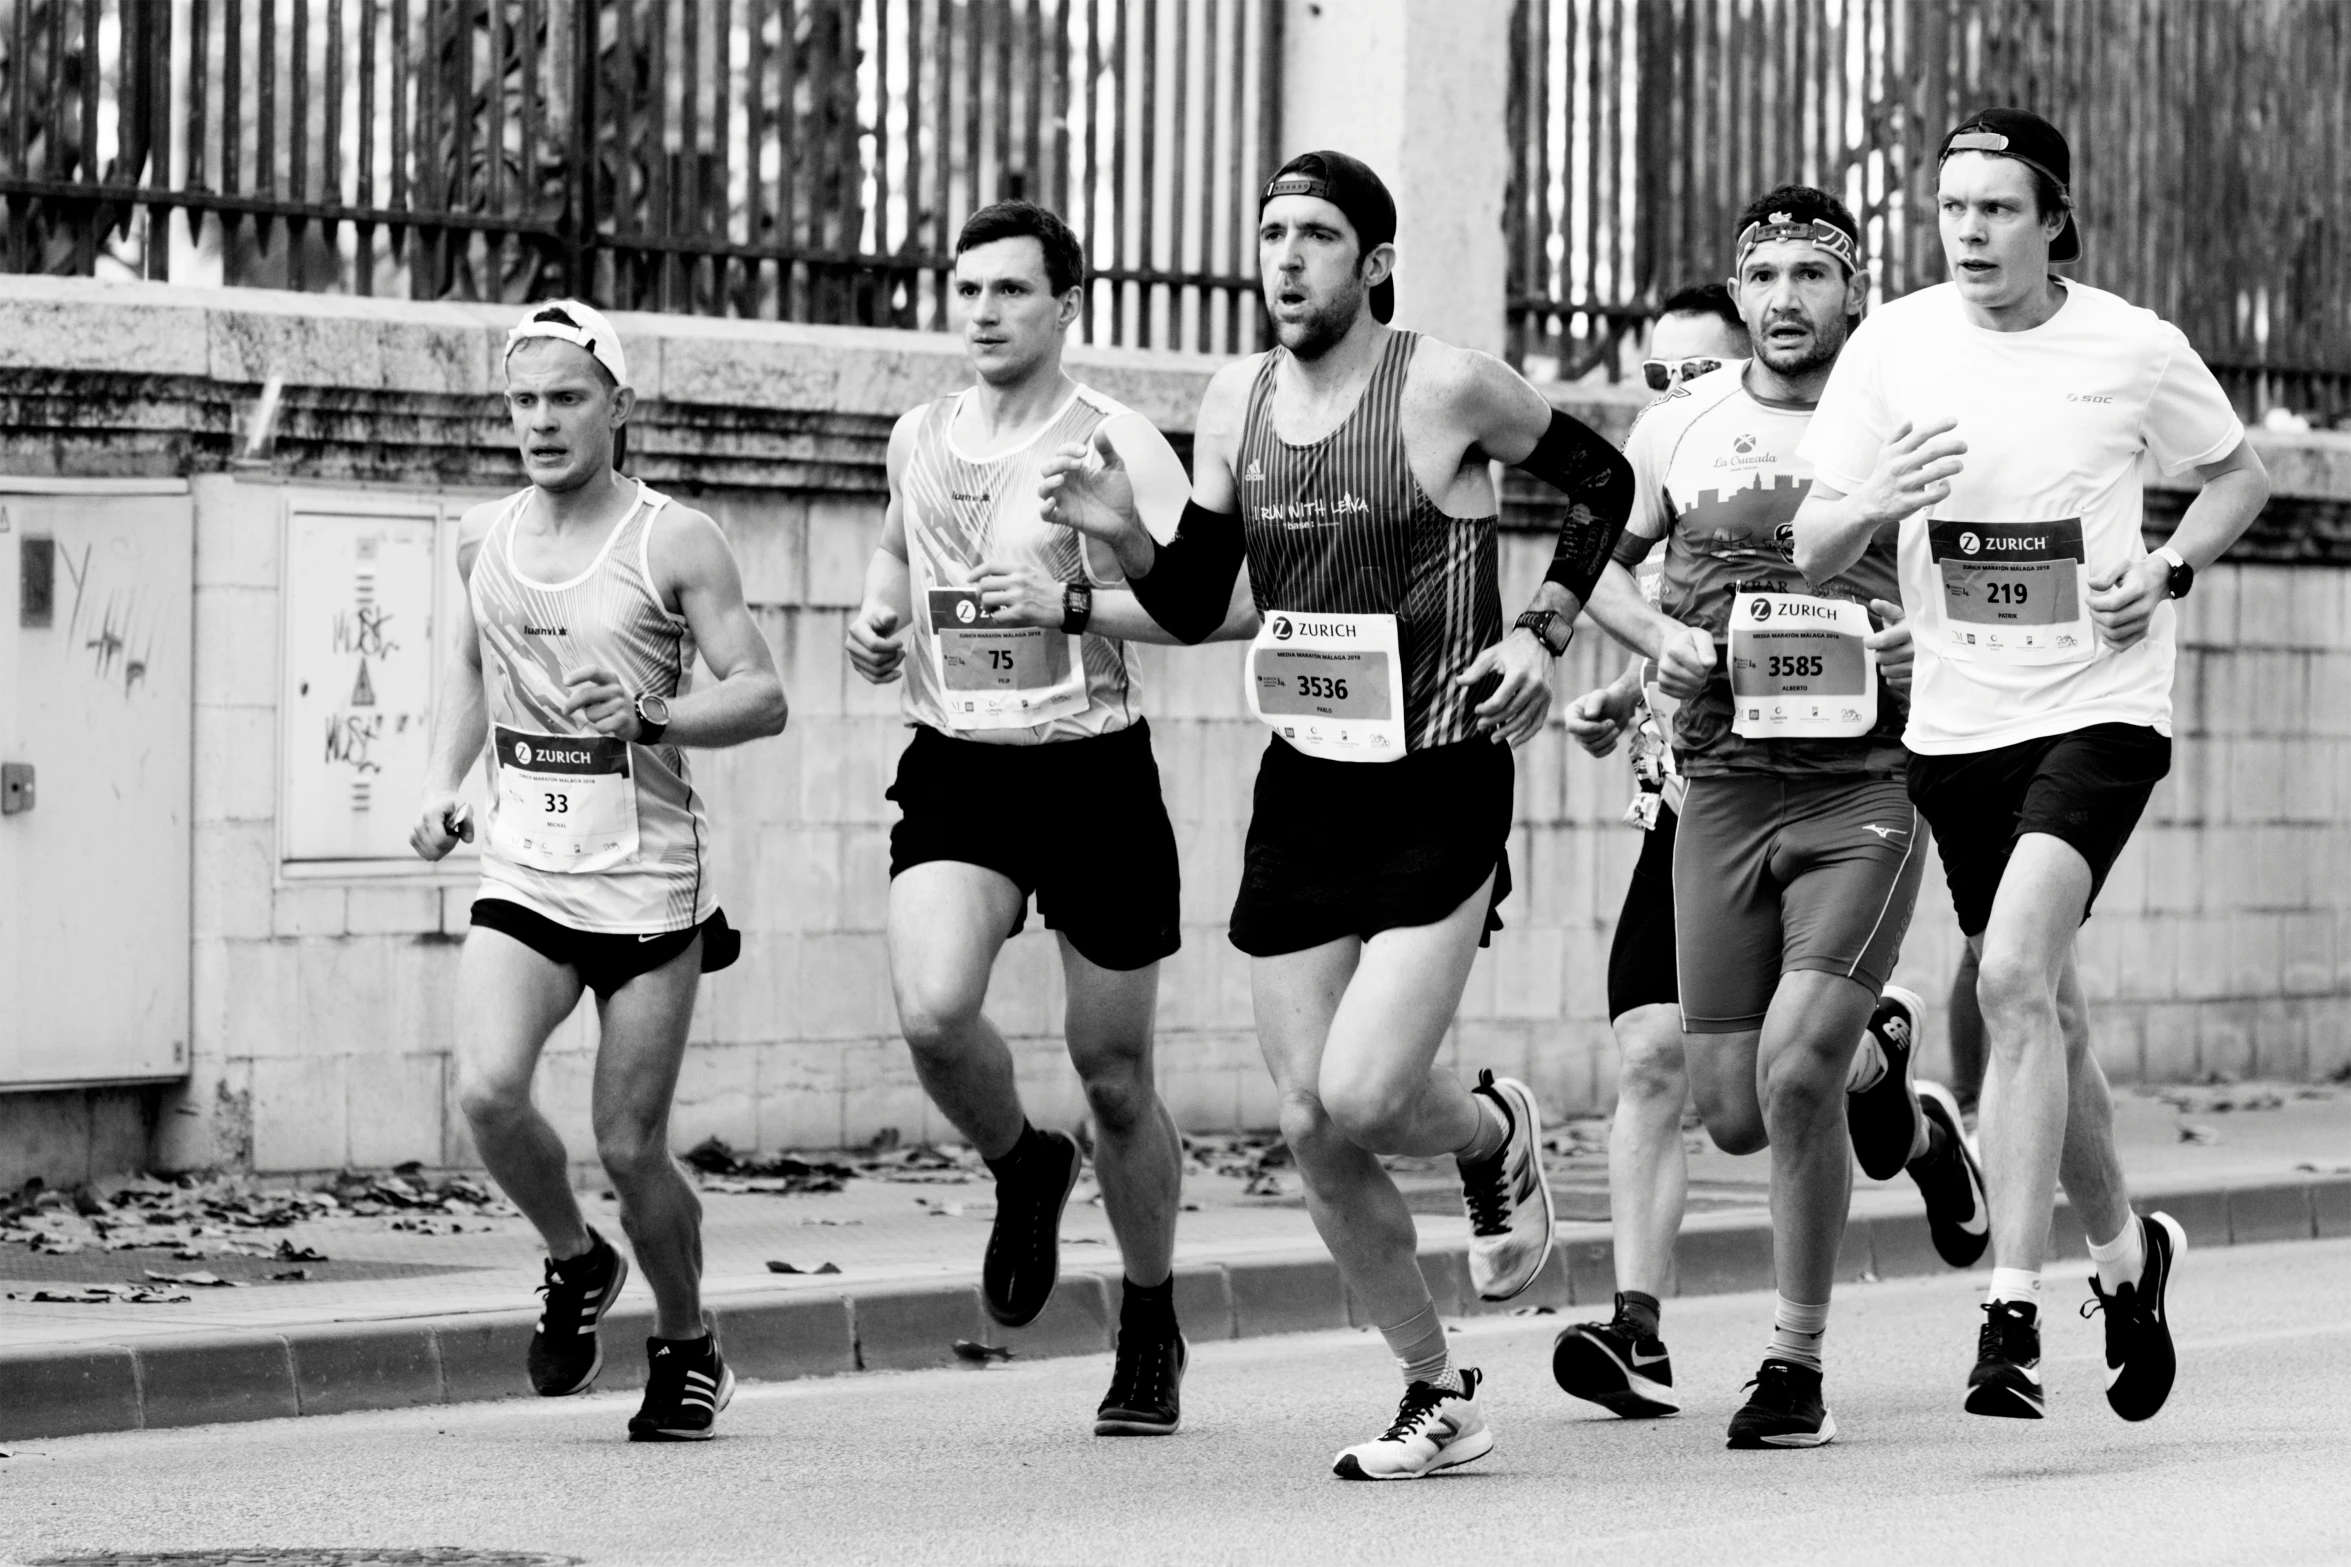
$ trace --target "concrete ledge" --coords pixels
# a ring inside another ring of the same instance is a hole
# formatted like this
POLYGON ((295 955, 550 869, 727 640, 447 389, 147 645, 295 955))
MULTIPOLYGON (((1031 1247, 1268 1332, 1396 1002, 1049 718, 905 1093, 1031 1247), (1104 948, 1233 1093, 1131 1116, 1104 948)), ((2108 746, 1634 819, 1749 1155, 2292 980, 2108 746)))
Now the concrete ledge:
MULTIPOLYGON (((92 1344, 0 1351, 0 1439, 10 1440, 529 1396, 524 1360, 535 1317, 526 1311, 467 1316, 310 1325, 279 1331, 160 1338, 132 1345, 92 1344)), ((1008 1331, 986 1319, 976 1284, 960 1282, 738 1300, 716 1307, 728 1358, 748 1378, 775 1379, 951 1365, 956 1339, 1009 1346, 1026 1359, 1105 1352, 1112 1346, 1122 1282, 1113 1274, 1070 1272, 1036 1324, 1008 1331)), ((1295 1254, 1183 1267, 1176 1275, 1179 1319, 1194 1342, 1364 1324, 1328 1257, 1295 1254)), ((2141 1211, 2166 1210, 2183 1223, 2195 1248, 2351 1235, 2351 1177, 2318 1178, 2143 1197, 2141 1211)), ((1455 1246, 1422 1253, 1421 1263, 1443 1315, 1506 1313, 1533 1306, 1607 1308, 1616 1285, 1610 1241, 1588 1230, 1560 1241, 1535 1284, 1513 1302, 1483 1303, 1469 1290, 1465 1250, 1455 1246)), ((1685 1229, 1676 1246, 1674 1294, 1686 1296, 1772 1287, 1768 1226, 1717 1220, 1685 1229)), ((1842 1280, 1945 1272, 1919 1216, 1899 1215, 1850 1223, 1838 1264, 1842 1280)), ((601 1390, 641 1387, 644 1361, 636 1343, 651 1327, 642 1308, 608 1317, 601 1390)), ((2052 1262, 2080 1257, 2080 1226, 2062 1204, 2052 1220, 2052 1262)))

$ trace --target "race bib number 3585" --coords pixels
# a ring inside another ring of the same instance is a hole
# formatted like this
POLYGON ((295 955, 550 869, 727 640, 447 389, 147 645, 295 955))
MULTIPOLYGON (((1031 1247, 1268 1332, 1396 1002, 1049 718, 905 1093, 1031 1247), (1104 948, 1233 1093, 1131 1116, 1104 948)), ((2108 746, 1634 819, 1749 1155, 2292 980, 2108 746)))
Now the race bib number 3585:
POLYGON ((1878 709, 1876 668, 1863 640, 1872 628, 1861 604, 1802 594, 1743 592, 1735 594, 1728 638, 1735 732, 1746 738, 1858 737, 1875 727, 1878 709))
POLYGON ((2080 518, 2023 523, 1936 519, 1929 522, 1929 544, 1941 589, 1950 656, 1991 662, 2054 663, 2088 660, 2096 651, 2088 613, 2086 555, 2080 518))

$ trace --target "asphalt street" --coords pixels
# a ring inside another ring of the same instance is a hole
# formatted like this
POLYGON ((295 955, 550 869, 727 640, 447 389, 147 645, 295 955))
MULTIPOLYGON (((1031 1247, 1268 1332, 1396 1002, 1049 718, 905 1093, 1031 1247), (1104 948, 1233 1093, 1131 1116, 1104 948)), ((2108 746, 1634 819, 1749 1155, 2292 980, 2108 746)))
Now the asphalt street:
POLYGON ((1665 1331, 1689 1409, 1679 1420, 1629 1425, 1564 1398, 1547 1374, 1557 1316, 1482 1319, 1460 1332, 1461 1357, 1489 1371, 1494 1455, 1454 1475, 1407 1485, 1344 1484, 1327 1474, 1332 1451, 1383 1426, 1398 1388, 1376 1336, 1346 1332, 1210 1344, 1194 1356, 1184 1433, 1172 1439, 1097 1440, 1088 1433, 1108 1357, 744 1387, 707 1446, 630 1446, 619 1438, 633 1402, 619 1394, 15 1444, 0 1465, 0 1559, 18 1563, 66 1553, 263 1545, 459 1546, 554 1553, 600 1564, 779 1562, 959 1563, 1870 1563, 2311 1563, 2351 1560, 2351 1240, 2191 1252, 2172 1296, 2184 1371, 2170 1406, 2152 1423, 2125 1426, 2102 1401, 2098 1325, 2075 1314, 2088 1289, 2070 1270, 2049 1283, 2047 1355, 2052 1417, 2038 1425, 1987 1421, 1960 1412, 1982 1279, 1957 1276, 1841 1287, 1827 1345, 1838 1442, 1811 1452, 1728 1453, 1721 1434, 1768 1331, 1768 1295, 1669 1301, 1665 1331))

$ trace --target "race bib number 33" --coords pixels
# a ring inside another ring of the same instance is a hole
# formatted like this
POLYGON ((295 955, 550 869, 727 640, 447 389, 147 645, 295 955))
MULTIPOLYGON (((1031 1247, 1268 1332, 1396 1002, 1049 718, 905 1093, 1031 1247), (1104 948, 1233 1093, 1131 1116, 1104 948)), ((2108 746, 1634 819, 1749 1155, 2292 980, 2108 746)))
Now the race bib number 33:
POLYGON ((1745 592, 1735 594, 1728 642, 1735 733, 1748 738, 1812 737, 1847 738, 1868 734, 1877 722, 1878 696, 1876 666, 1863 641, 1871 630, 1866 609, 1854 602, 1787 593, 1745 592))
POLYGON ((547 736, 497 726, 494 731, 497 750, 497 794, 490 836, 491 850, 514 863, 552 872, 583 873, 606 871, 635 859, 639 845, 637 801, 627 742, 608 736, 547 736))
POLYGON ((2081 519, 2069 518, 2030 523, 1930 520, 1928 544, 1944 594, 1942 600, 1950 655, 1964 659, 2017 663, 2053 663, 2088 660, 2096 652, 2086 599, 2087 571, 2081 519))

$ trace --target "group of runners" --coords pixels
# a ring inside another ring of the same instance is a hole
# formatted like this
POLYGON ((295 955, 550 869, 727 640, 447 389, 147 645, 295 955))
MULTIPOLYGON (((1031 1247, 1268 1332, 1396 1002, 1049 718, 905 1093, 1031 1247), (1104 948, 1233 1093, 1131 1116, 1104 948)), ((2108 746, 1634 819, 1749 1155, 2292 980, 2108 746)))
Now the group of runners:
MULTIPOLYGON (((1539 1108, 1524 1082, 1437 1065, 1471 968, 1512 890, 1513 752, 1550 721, 1552 669, 1586 613, 1634 653, 1622 678, 1567 705, 1565 728, 1596 755, 1631 736, 1643 843, 1606 980, 1623 1063, 1610 1154, 1616 1312, 1559 1334, 1553 1370, 1565 1391, 1636 1419, 1680 1410, 1660 1318, 1685 1197, 1684 1104, 1727 1152, 1770 1148, 1775 1317, 1729 1445, 1803 1448, 1831 1440, 1822 1351, 1854 1163, 1879 1180, 1907 1170, 1947 1263, 1994 1262, 1967 1410, 2038 1418, 2039 1288, 2058 1181, 2089 1236, 2113 1408, 2129 1420, 2157 1412, 2175 1374, 2164 1296, 2184 1242, 2176 1222, 2130 1210, 2073 957, 2073 935, 2167 764, 2176 599, 2259 512, 2267 480, 2220 388, 2175 328, 2047 268, 2079 254, 2063 136, 2021 110, 1988 110, 1944 137, 1937 204, 1953 280, 1870 311, 1860 228, 1833 194, 1791 185, 1760 195, 1728 236, 1729 283, 1669 299, 1644 370, 1658 393, 1621 454, 1494 358, 1391 327, 1396 209, 1376 173, 1337 151, 1294 157, 1263 189, 1257 235, 1273 347, 1219 370, 1197 414, 1190 474, 1151 422, 1070 376, 1061 355, 1086 282, 1081 244, 1052 212, 1016 201, 976 212, 959 235, 952 290, 974 384, 908 412, 891 433, 888 513, 846 641, 862 678, 902 684, 911 737, 894 779, 887 951, 900 1022, 923 1087, 992 1172, 998 1203, 981 1270, 986 1309, 1008 1327, 1035 1320, 1059 1279, 1059 1223, 1085 1161, 1073 1137, 1028 1120, 1010 1052, 984 1006, 994 959, 1034 904, 1062 953, 1066 1041, 1092 1116, 1094 1165, 1124 1265, 1114 1365, 1097 1434, 1174 1433, 1188 1353, 1172 1292, 1182 1141, 1153 1084, 1158 964, 1177 950, 1180 870, 1129 644, 1247 640, 1245 696, 1267 728, 1229 936, 1250 958, 1257 1030, 1311 1218, 1406 1384, 1392 1421, 1332 1461, 1345 1479, 1415 1479, 1490 1452, 1479 1369, 1456 1362, 1386 1155, 1457 1161, 1479 1295, 1507 1301, 1533 1284, 1554 1243, 1539 1108), (1888 984, 1924 873, 1930 828, 1969 948, 1953 992, 1981 1004, 1981 1163, 1953 1094, 1915 1074, 1922 1005, 1888 984), (1495 464, 1519 467, 1565 496, 1555 557, 1531 602, 1507 626, 1497 573, 1495 464), (2141 456, 2205 484, 2165 548, 2141 544, 2141 456)), ((491 801, 457 999, 460 1100, 485 1163, 549 1248, 529 1376, 550 1397, 589 1388, 630 1259, 581 1217, 558 1136, 529 1100, 537 1054, 586 989, 598 1000, 594 1133, 658 1314, 634 1439, 708 1438, 734 1387, 699 1291, 698 1203, 668 1152, 668 1116, 699 976, 737 955, 707 875, 708 821, 683 753, 777 733, 785 696, 717 526, 618 471, 631 384, 611 323, 568 300, 532 308, 507 341, 507 402, 531 487, 464 517, 460 654, 448 671, 415 849, 436 860, 476 831, 460 785, 486 751, 491 801)))

